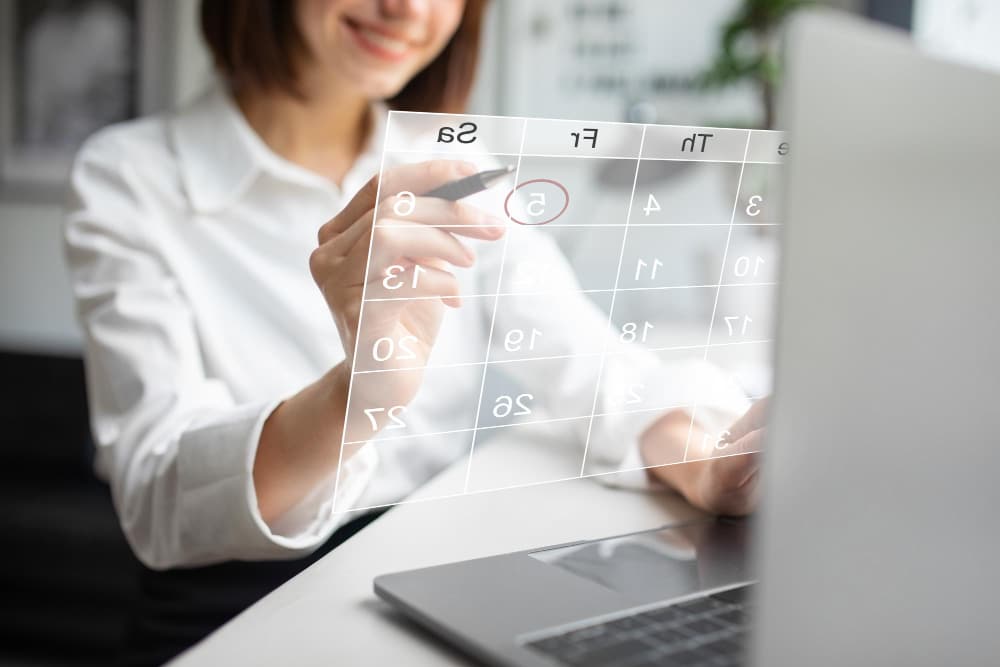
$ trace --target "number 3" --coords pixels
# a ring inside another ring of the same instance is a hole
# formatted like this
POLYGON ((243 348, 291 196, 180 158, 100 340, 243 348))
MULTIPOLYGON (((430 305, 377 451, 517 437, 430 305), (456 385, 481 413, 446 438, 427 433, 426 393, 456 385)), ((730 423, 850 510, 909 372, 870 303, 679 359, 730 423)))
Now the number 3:
POLYGON ((749 203, 746 209, 746 215, 753 217, 759 215, 761 211, 760 206, 762 202, 762 197, 759 195, 754 195, 749 198, 749 203))

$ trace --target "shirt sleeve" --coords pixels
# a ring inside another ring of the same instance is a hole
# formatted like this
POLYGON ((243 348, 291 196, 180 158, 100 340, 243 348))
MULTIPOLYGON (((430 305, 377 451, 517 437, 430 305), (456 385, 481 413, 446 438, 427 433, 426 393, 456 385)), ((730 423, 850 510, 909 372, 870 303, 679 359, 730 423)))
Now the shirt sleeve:
MULTIPOLYGON (((146 229, 157 222, 156 198, 163 195, 131 168, 124 148, 108 136, 98 135, 82 148, 73 169, 65 235, 65 248, 85 344, 85 361, 92 428, 97 448, 95 466, 99 475, 108 479, 123 531, 138 558, 152 568, 199 565, 233 559, 253 560, 293 558, 308 553, 322 543, 346 515, 332 515, 332 482, 322 486, 271 526, 261 518, 253 486, 252 467, 263 425, 280 400, 239 403, 223 381, 209 376, 203 366, 193 314, 183 293, 146 229)), ((342 472, 339 493, 347 504, 360 495, 375 465, 373 448, 364 448, 363 455, 350 458, 342 472)))

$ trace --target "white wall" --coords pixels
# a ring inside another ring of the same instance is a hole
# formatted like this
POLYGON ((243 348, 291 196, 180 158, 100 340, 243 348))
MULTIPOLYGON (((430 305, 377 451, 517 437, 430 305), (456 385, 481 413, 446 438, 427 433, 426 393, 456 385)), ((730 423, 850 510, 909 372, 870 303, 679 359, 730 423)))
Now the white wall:
POLYGON ((914 38, 924 48, 934 54, 972 65, 1000 70, 1000 2, 992 0, 917 0, 914 9, 914 38))
POLYGON ((60 235, 62 209, 57 205, 5 203, 0 206, 0 348, 33 351, 72 352, 79 348, 79 335, 75 325, 69 283, 62 255, 60 235))
MULTIPOLYGON (((62 253, 61 230, 64 212, 57 193, 48 200, 31 199, 19 201, 16 194, 0 202, 0 349, 74 354, 79 350, 81 339, 75 320, 67 272, 62 253)), ((174 0, 172 19, 158 15, 150 18, 154 24, 158 21, 165 33, 157 36, 175 43, 173 60, 164 69, 166 94, 156 97, 167 105, 190 99, 204 86, 209 70, 209 61, 201 44, 196 22, 198 0, 174 0)))

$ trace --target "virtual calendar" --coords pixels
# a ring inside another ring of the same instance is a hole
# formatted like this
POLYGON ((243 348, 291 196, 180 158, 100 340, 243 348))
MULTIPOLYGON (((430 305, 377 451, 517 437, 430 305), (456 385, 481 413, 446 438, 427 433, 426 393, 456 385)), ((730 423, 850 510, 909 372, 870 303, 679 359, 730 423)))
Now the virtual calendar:
MULTIPOLYGON (((390 112, 385 124, 378 206, 373 223, 341 457, 345 460, 370 447, 381 461, 421 450, 431 473, 450 465, 465 466, 448 496, 587 477, 618 476, 621 481, 640 479, 647 468, 731 455, 725 429, 752 401, 770 393, 772 323, 776 288, 781 166, 792 147, 779 131, 503 117, 390 112), (479 192, 435 200, 417 186, 442 160, 466 163, 456 173, 485 175, 479 192), (687 437, 679 444, 650 453, 637 445, 645 432, 666 417, 687 419, 687 437), (516 455, 526 444, 544 450, 547 465, 477 466, 479 448, 492 448, 495 456, 516 455), (447 259, 462 249, 468 248, 469 260, 447 259), (405 174, 421 174, 411 189, 405 174)), ((334 507, 337 513, 379 506, 377 467, 372 491, 356 503, 334 507)))

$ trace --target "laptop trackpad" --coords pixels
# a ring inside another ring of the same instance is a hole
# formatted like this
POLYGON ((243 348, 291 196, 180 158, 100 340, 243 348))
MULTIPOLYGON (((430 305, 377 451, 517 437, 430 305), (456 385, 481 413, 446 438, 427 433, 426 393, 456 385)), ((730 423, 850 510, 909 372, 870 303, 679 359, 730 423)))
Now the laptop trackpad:
POLYGON ((531 557, 610 589, 638 602, 661 600, 754 579, 747 557, 750 526, 746 520, 721 520, 714 522, 700 523, 532 552, 531 557))

